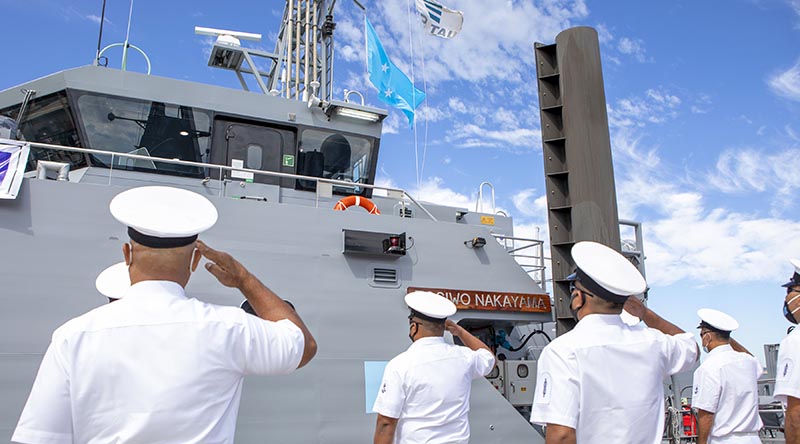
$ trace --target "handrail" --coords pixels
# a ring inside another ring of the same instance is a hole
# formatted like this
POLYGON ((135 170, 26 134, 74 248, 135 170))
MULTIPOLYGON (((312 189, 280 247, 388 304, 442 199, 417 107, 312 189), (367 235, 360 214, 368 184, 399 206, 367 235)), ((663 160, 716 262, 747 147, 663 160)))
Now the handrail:
POLYGON ((507 252, 514 258, 527 259, 533 259, 534 263, 526 263, 518 262, 525 272, 530 275, 533 273, 539 274, 539 279, 533 276, 530 277, 536 282, 540 284, 545 292, 547 291, 546 286, 545 269, 546 271, 544 252, 544 240, 518 237, 495 233, 491 233, 494 238, 502 243, 507 252), (535 251, 532 255, 528 254, 521 254, 518 252, 535 247, 535 251), (518 247, 514 243, 518 241, 521 242, 527 242, 529 243, 518 247), (512 241, 510 248, 507 241, 512 241))
POLYGON ((496 208, 495 203, 495 193, 493 185, 489 181, 484 181, 479 185, 479 189, 478 198, 476 202, 476 207, 475 212, 481 212, 483 209, 483 191, 484 185, 488 185, 491 191, 492 207, 491 212, 495 213, 496 208))
MULTIPOLYGON (((128 43, 127 47, 133 48, 141 53, 145 59, 147 64, 147 75, 151 75, 151 62, 149 58, 145 52, 140 48, 132 44, 128 43)), ((97 64, 97 62, 105 51, 113 47, 122 46, 126 43, 114 43, 116 44, 111 44, 102 49, 98 54, 96 59, 95 64, 97 64)), ((123 65, 122 70, 125 71, 125 61, 123 61, 123 65)), ((122 56, 126 59, 127 55, 122 56)))
POLYGON ((223 170, 245 172, 266 176, 313 181, 348 187, 363 187, 363 188, 384 190, 388 192, 400 193, 423 211, 432 221, 438 221, 427 209, 404 190, 397 188, 392 188, 370 184, 364 184, 324 178, 288 173, 258 170, 246 168, 236 168, 229 166, 182 160, 156 157, 86 148, 72 147, 36 142, 19 141, 0 139, 0 143, 28 144, 32 147, 92 154, 112 155, 112 167, 114 156, 139 160, 146 160, 154 162, 218 169, 220 170, 220 182, 223 170))

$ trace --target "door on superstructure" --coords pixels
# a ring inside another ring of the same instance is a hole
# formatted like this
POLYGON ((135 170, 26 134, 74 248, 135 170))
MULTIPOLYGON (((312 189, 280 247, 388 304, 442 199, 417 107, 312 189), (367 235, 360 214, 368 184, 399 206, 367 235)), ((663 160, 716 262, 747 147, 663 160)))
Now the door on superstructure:
MULTIPOLYGON (((286 128, 274 127, 264 124, 249 123, 220 119, 216 119, 214 126, 214 148, 212 154, 212 162, 238 168, 266 171, 289 173, 295 173, 294 156, 296 132, 286 128)), ((228 170, 223 173, 225 179, 293 187, 295 181, 272 176, 252 173, 247 171, 228 170)))

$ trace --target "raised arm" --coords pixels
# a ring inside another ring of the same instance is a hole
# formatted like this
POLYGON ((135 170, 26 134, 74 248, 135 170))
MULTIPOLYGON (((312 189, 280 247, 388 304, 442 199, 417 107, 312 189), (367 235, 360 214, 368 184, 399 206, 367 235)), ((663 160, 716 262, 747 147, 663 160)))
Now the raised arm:
POLYGON ((745 353, 751 356, 753 356, 751 352, 742 345, 732 338, 730 338, 730 344, 733 350, 740 352, 745 353))
MULTIPOLYGON (((674 336, 685 332, 685 331, 661 317, 653 311, 646 307, 637 297, 632 296, 627 298, 624 308, 627 312, 640 319, 649 327, 658 330, 667 335, 674 336)), ((695 343, 695 360, 699 359, 700 353, 699 347, 695 343)))
POLYGON ((661 317, 653 311, 648 308, 636 297, 628 297, 624 307, 627 312, 640 319, 649 327, 660 331, 665 334, 672 335, 683 333, 685 333, 685 331, 661 317))
POLYGON ((296 311, 262 283, 240 263, 229 254, 215 250, 198 240, 197 247, 201 254, 207 258, 210 262, 206 264, 206 269, 224 285, 230 287, 239 289, 251 305, 258 316, 264 320, 275 321, 287 319, 297 326, 302 331, 304 338, 304 348, 302 357, 298 368, 303 367, 313 358, 317 350, 316 341, 296 311))
POLYGON ((491 353, 491 349, 479 339, 465 329, 449 319, 445 323, 445 328, 452 334, 460 339, 464 345, 474 351, 481 349, 485 349, 491 353))

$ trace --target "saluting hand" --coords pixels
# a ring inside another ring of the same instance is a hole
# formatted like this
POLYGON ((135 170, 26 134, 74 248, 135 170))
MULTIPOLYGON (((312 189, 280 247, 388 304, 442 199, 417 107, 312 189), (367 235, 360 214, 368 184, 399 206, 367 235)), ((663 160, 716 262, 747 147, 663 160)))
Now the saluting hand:
POLYGON ((447 319, 445 322, 445 326, 446 330, 455 336, 459 336, 459 335, 461 328, 459 325, 451 320, 447 319))
POLYGON ((219 280, 219 282, 228 287, 239 288, 242 286, 245 280, 250 274, 246 268, 229 254, 221 251, 215 250, 208 246, 203 242, 199 240, 196 243, 198 249, 202 255, 210 261, 204 265, 206 269, 219 280))
POLYGON ((635 317, 639 318, 640 320, 644 320, 647 309, 643 302, 635 296, 630 296, 625 303, 623 309, 635 317))

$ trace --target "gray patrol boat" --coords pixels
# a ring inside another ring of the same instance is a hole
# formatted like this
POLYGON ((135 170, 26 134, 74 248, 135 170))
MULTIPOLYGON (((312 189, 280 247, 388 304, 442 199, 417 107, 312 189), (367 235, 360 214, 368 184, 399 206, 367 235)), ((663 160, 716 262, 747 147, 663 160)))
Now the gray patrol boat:
MULTIPOLYGON (((106 302, 93 286, 96 275, 107 266, 120 260, 127 231, 108 213, 109 200, 125 189, 147 185, 169 185, 205 194, 219 210, 219 223, 201 237, 211 246, 232 253, 281 297, 291 300, 319 342, 319 354, 306 368, 283 377, 248 377, 245 381, 236 432, 236 442, 305 443, 344 443, 371 442, 376 415, 369 413, 384 363, 408 347, 408 312, 402 297, 412 288, 432 289, 454 300, 460 309, 454 318, 505 357, 488 377, 473 383, 470 415, 472 443, 543 443, 540 432, 528 422, 538 355, 549 339, 542 326, 554 320, 545 286, 542 241, 514 237, 512 219, 503 213, 418 202, 405 191, 374 185, 384 110, 365 105, 359 93, 347 91, 341 101, 332 96, 334 14, 331 0, 288 0, 274 52, 249 49, 240 41, 253 35, 203 28, 197 31, 218 36, 207 63, 239 77, 244 91, 96 66, 68 69, 0 92, 0 115, 16 120, 18 138, 0 143, 30 147, 24 178, 16 198, 0 200, 0 242, 2 246, 0 343, 0 441, 9 441, 52 333, 62 323, 106 302), (246 75, 258 85, 258 91, 247 91, 246 75)), ((186 290, 190 296, 216 304, 239 305, 242 296, 220 285, 203 270, 194 274, 186 290)), ((489 183, 479 186, 482 191, 494 191, 489 183)), ((125 41, 126 50, 139 50, 125 41)))

